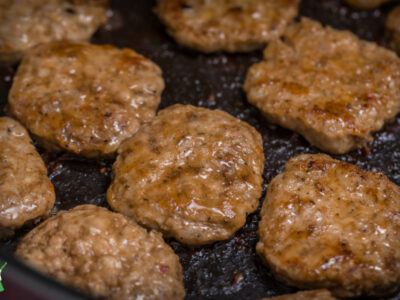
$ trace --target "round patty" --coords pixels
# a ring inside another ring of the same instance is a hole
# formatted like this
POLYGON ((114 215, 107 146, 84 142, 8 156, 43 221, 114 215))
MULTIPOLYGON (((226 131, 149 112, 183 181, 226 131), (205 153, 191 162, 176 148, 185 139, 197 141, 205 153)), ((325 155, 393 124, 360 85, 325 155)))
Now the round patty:
POLYGON ((48 177, 46 168, 40 156, 33 145, 29 135, 25 128, 17 122, 10 118, 6 117, 0 117, 0 238, 12 234, 14 229, 18 228, 28 222, 35 222, 42 218, 48 217, 54 205, 55 199, 54 189, 48 177))
POLYGON ((90 205, 82 205, 67 211, 61 211, 35 228, 22 239, 16 251, 16 256, 40 271, 66 284, 74 287, 95 297, 123 300, 134 299, 183 299, 185 294, 182 281, 182 272, 178 257, 164 241, 159 233, 149 232, 122 215, 108 211, 107 209, 90 205))
POLYGON ((258 206, 261 194, 262 176, 264 161, 262 138, 254 128, 224 112, 182 105, 175 105, 161 111, 151 123, 144 125, 138 133, 121 146, 116 162, 113 167, 113 181, 107 193, 107 200, 113 209, 135 219, 139 223, 147 227, 162 231, 166 237, 172 237, 185 244, 197 246, 229 238, 245 224, 247 214, 255 211, 258 206))
POLYGON ((297 15, 300 0, 205 0, 158 0, 155 12, 166 26, 168 33, 172 36, 181 44, 205 52, 212 52, 220 50, 232 52, 250 51, 262 47, 269 41, 277 38, 282 35, 288 23, 297 15))
POLYGON ((390 294, 399 289, 400 279, 400 189, 382 173, 373 173, 364 171, 354 165, 333 159, 326 155, 301 155, 291 159, 285 166, 285 170, 271 181, 261 212, 261 221, 259 225, 259 242, 256 247, 257 251, 270 266, 277 278, 288 284, 302 288, 328 288, 336 297, 375 296, 390 294))
POLYGON ((265 298, 261 300, 335 300, 335 298, 331 295, 329 291, 324 289, 320 289, 322 290, 301 291, 293 294, 289 294, 270 298, 265 298))
POLYGON ((347 3, 355 7, 363 9, 370 9, 378 7, 382 4, 383 4, 388 2, 392 0, 345 0, 347 3))
POLYGON ((394 118, 400 108, 400 60, 394 52, 378 46, 374 43, 363 41, 348 31, 339 31, 328 27, 324 28, 320 23, 304 18, 299 23, 291 25, 286 32, 283 39, 271 42, 264 52, 265 61, 252 66, 248 72, 244 87, 249 101, 263 112, 268 121, 299 132, 312 144, 325 151, 336 154, 342 154, 365 145, 372 140, 371 133, 380 130, 385 122, 394 118))
POLYGON ((37 44, 55 41, 67 40, 77 42, 89 40, 100 25, 104 24, 107 21, 106 8, 108 0, 0 0, 0 63, 13 63, 22 58, 26 51, 37 44))
POLYGON ((400 6, 398 6, 392 10, 388 16, 386 22, 386 29, 389 40, 389 46, 399 54, 400 54, 400 6))
POLYGON ((82 43, 57 42, 38 46, 31 50, 23 60, 14 79, 9 98, 11 111, 33 134, 39 137, 43 145, 51 150, 64 149, 86 157, 113 156, 122 141, 135 134, 141 124, 152 119, 159 103, 164 84, 159 67, 149 60, 129 49, 120 49, 107 45, 101 46, 82 43))

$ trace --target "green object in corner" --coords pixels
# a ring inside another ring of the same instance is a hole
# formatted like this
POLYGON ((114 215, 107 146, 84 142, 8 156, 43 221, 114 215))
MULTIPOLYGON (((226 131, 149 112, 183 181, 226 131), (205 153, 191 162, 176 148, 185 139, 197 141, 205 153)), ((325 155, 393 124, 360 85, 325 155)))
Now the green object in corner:
POLYGON ((7 264, 7 263, 6 261, 0 269, 0 292, 4 292, 4 288, 2 284, 1 273, 3 269, 4 269, 7 264))

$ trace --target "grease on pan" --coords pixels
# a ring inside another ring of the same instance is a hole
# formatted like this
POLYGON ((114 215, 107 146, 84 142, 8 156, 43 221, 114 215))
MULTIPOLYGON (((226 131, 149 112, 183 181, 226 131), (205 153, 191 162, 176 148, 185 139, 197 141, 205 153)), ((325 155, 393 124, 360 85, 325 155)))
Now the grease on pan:
MULTIPOLYGON (((164 33, 164 29, 151 11, 155 2, 146 0, 126 1, 110 1, 111 8, 123 21, 124 26, 110 31, 101 28, 94 37, 93 42, 97 44, 112 44, 131 48, 154 61, 165 71, 163 75, 167 84, 160 107, 164 108, 178 102, 211 108, 221 109, 251 124, 262 134, 265 143, 264 152, 267 159, 265 164, 263 188, 282 169, 284 164, 290 157, 301 153, 316 152, 301 136, 294 132, 267 123, 256 109, 247 102, 241 87, 248 67, 261 59, 260 51, 233 55, 225 53, 204 54, 183 49, 164 33)), ((282 295, 296 292, 296 290, 277 282, 270 273, 270 269, 262 265, 255 251, 257 236, 258 212, 249 216, 245 226, 230 239, 199 248, 186 247, 173 240, 169 242, 179 256, 183 267, 184 281, 188 300, 220 299, 259 299, 268 295, 282 295)), ((108 160, 91 160, 65 153, 60 155, 48 152, 40 148, 57 192, 56 210, 71 208, 80 203, 93 203, 108 207, 105 196, 109 180, 108 172, 111 168, 112 162, 108 160)), ((377 10, 363 11, 356 10, 337 0, 302 0, 300 6, 300 14, 320 21, 333 27, 350 29, 362 38, 377 41, 381 40, 386 13, 392 7, 391 3, 377 10)), ((374 142, 368 151, 357 150, 339 157, 371 171, 382 170, 396 183, 400 185, 400 160, 399 149, 400 119, 396 118, 395 122, 386 125, 384 130, 374 134, 374 142)), ((9 83, 12 78, 12 69, 0 68, 0 99, 2 105, 6 102, 9 83)), ((13 252, 18 240, 24 232, 18 231, 14 237, 0 242, 1 250, 13 252)), ((399 300, 399 294, 387 299, 399 300)))

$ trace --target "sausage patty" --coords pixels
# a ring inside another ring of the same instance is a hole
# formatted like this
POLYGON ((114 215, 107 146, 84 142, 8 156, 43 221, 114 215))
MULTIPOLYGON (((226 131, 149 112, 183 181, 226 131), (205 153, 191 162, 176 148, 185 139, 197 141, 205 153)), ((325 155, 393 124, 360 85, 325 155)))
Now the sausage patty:
POLYGON ((297 15, 300 0, 215 0, 211 1, 197 0, 158 0, 155 12, 166 26, 168 33, 172 36, 181 44, 205 52, 212 52, 220 50, 235 52, 250 51, 262 47, 269 41, 282 35, 288 23, 297 15))
POLYGON ((166 237, 173 237, 185 244, 197 246, 229 238, 245 224, 247 214, 256 210, 261 195, 262 175, 264 160, 262 138, 254 128, 224 112, 185 105, 175 105, 161 111, 151 123, 144 125, 136 135, 121 145, 116 162, 113 167, 113 181, 107 193, 107 201, 113 209, 135 219, 139 223, 147 227, 162 231, 166 237))
POLYGON ((366 172, 354 165, 333 159, 326 155, 316 155, 301 155, 291 159, 285 166, 285 170, 271 181, 261 212, 261 220, 259 226, 259 242, 256 247, 257 251, 270 266, 277 278, 288 284, 302 288, 328 288, 336 297, 375 296, 390 294, 399 289, 400 279, 400 189, 382 173, 366 172))
POLYGON ((388 2, 392 0, 345 0, 345 2, 355 7, 363 9, 372 9, 378 7, 383 4, 388 2))
POLYGON ((107 209, 90 205, 82 205, 67 211, 61 211, 55 216, 50 218, 35 228, 22 239, 16 251, 16 256, 38 270, 44 273, 95 297, 123 300, 138 299, 183 299, 185 294, 182 281, 182 272, 178 257, 164 241, 159 233, 149 232, 122 215, 108 211, 107 209))
POLYGON ((2 0, 0 3, 0 64, 13 63, 22 58, 26 51, 37 44, 63 40, 76 41, 74 42, 87 41, 91 37, 98 27, 107 21, 106 8, 108 1, 104 0, 2 0))
POLYGON ((0 237, 12 234, 14 230, 28 222, 35 222, 42 218, 48 217, 54 205, 55 199, 54 189, 48 177, 46 168, 40 156, 33 145, 29 135, 25 128, 13 119, 6 117, 0 117, 0 237))
POLYGON ((322 290, 301 291, 293 294, 289 294, 276 297, 261 299, 264 300, 335 300, 335 298, 331 295, 329 291, 324 289, 320 289, 322 290))
POLYGON ((400 6, 398 6, 392 10, 388 16, 386 22, 386 29, 389 40, 389 46, 399 54, 400 54, 400 6))
POLYGON ((329 27, 324 28, 320 23, 303 18, 300 23, 290 26, 284 35, 284 39, 271 42, 264 52, 265 61, 252 66, 248 72, 244 88, 246 90, 249 102, 258 107, 269 121, 299 132, 312 144, 325 151, 337 154, 342 154, 365 145, 372 140, 371 133, 382 128, 384 122, 394 118, 400 108, 400 59, 391 51, 378 46, 374 43, 362 41, 350 32, 335 30, 329 27))
POLYGON ((11 111, 33 134, 39 137, 44 146, 53 150, 64 149, 86 157, 113 156, 121 142, 136 133, 141 123, 151 120, 155 114, 164 86, 160 68, 149 60, 129 49, 120 49, 107 45, 100 46, 82 43, 58 42, 40 45, 31 50, 23 60, 14 79, 9 98, 11 111))

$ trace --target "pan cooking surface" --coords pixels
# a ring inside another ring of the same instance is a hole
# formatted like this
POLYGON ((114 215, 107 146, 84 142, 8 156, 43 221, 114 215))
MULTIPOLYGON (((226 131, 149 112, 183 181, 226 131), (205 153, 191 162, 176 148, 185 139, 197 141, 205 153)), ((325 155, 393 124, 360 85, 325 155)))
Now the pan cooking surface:
MULTIPOLYGON (((155 1, 143 0, 130 1, 111 0, 113 15, 108 25, 95 35, 91 42, 99 44, 111 44, 121 47, 129 47, 155 61, 163 70, 166 88, 163 94, 160 109, 176 103, 190 104, 215 109, 221 109, 251 124, 262 134, 264 142, 265 164, 262 202, 268 184, 272 178, 282 171, 285 163, 290 157, 303 153, 318 153, 317 149, 312 147, 298 134, 274 125, 268 124, 257 110, 247 103, 242 87, 248 67, 262 59, 261 51, 244 54, 229 54, 221 53, 206 55, 179 46, 165 33, 164 28, 151 11, 155 1)), ((255 247, 257 240, 257 226, 259 218, 258 212, 249 216, 245 227, 230 240, 216 243, 210 246, 194 249, 185 247, 174 241, 170 241, 170 245, 180 257, 184 272, 184 282, 188 299, 254 299, 294 292, 295 289, 286 287, 275 280, 256 254, 255 247)), ((69 209, 77 205, 87 203, 108 207, 105 195, 109 182, 113 160, 89 160, 66 153, 53 154, 38 148, 46 164, 57 195, 54 213, 62 209, 69 209)), ((387 5, 378 10, 366 11, 355 10, 343 4, 338 0, 304 0, 301 5, 300 15, 307 16, 339 29, 349 29, 362 38, 384 44, 384 21, 387 14, 395 4, 387 5)), ((335 157, 355 164, 368 171, 383 171, 391 180, 400 186, 400 115, 395 121, 374 135, 374 142, 369 149, 357 150, 345 155, 335 157)), ((2 112, 7 102, 7 96, 15 69, 9 68, 0 68, 0 101, 2 112)), ((14 250, 19 239, 32 228, 23 228, 11 239, 0 241, 0 248, 10 253, 14 250)), ((400 294, 389 298, 400 300, 400 294)))

